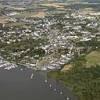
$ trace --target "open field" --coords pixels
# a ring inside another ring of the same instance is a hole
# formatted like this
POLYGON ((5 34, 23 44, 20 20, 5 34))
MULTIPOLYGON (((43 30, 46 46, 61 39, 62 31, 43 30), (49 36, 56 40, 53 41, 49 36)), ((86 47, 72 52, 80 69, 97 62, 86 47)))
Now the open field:
MULTIPOLYGON (((93 51, 91 52, 84 57, 86 58, 83 58, 87 61, 82 61, 80 58, 80 56, 78 60, 73 63, 76 63, 82 65, 84 65, 84 67, 88 68, 93 66, 100 65, 100 51, 93 51), (85 65, 85 63, 86 63, 86 64, 85 65)), ((64 72, 71 70, 73 67, 73 65, 71 64, 68 64, 64 65, 64 66, 61 71, 64 72)))
POLYGON ((37 17, 42 18, 46 16, 46 13, 42 11, 40 12, 38 12, 32 15, 31 17, 37 17))
POLYGON ((61 71, 64 72, 69 71, 73 66, 70 64, 68 64, 64 66, 61 71))
POLYGON ((9 27, 15 26, 14 27, 18 26, 16 27, 24 27, 25 25, 25 23, 21 22, 16 22, 14 23, 9 23, 5 25, 9 27))
POLYGON ((20 16, 21 18, 24 17, 28 18, 29 17, 34 17, 32 18, 37 17, 42 18, 46 16, 46 12, 42 11, 33 12, 29 12, 25 11, 25 12, 20 13, 17 15, 14 16, 19 18, 20 16))
POLYGON ((3 24, 7 23, 8 18, 5 16, 0 16, 0 23, 3 24))
POLYGON ((74 66, 71 65, 73 64, 68 64, 64 66, 64 68, 60 71, 53 71, 49 73, 48 72, 48 76, 60 81, 63 82, 66 87, 70 87, 70 89, 74 92, 77 97, 78 95, 79 100, 99 100, 100 98, 100 90, 99 86, 100 82, 100 51, 93 51, 88 54, 84 56, 80 57, 76 60, 75 58, 75 61, 73 63, 74 66), (89 67, 87 68, 86 66, 96 66, 94 67, 89 67), (87 62, 86 63, 86 64, 83 63, 87 62), (85 66, 83 66, 84 64, 85 66))
POLYGON ((100 51, 94 51, 90 53, 86 56, 87 64, 87 66, 92 66, 97 64, 100 65, 100 51))
POLYGON ((41 6, 50 7, 52 7, 61 9, 65 9, 64 6, 66 4, 62 3, 49 3, 45 4, 41 4, 41 6))

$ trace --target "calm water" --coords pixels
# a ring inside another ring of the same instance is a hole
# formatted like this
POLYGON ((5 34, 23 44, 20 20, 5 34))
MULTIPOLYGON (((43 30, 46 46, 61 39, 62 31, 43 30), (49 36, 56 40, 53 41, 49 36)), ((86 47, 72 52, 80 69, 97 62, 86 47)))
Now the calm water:
POLYGON ((0 69, 0 100, 66 100, 66 97, 70 97, 70 100, 76 100, 75 98, 70 91, 65 89, 65 88, 61 86, 63 85, 57 84, 59 83, 53 80, 49 79, 48 78, 48 82, 44 80, 46 80, 47 79, 46 74, 45 72, 35 72, 32 80, 31 78, 30 80, 31 74, 34 72, 30 69, 24 69, 23 71, 18 68, 15 69, 13 69, 9 71, 2 69, 0 69))

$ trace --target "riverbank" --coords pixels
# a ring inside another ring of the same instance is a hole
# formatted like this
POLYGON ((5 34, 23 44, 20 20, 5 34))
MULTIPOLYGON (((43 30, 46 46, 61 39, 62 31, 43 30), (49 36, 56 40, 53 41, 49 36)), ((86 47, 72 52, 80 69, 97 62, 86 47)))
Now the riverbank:
POLYGON ((62 82, 65 86, 70 88, 75 94, 75 95, 79 97, 77 98, 80 100, 99 100, 100 98, 100 87, 99 89, 100 81, 100 68, 99 61, 100 63, 99 59, 97 59, 99 56, 100 51, 94 51, 84 56, 79 57, 72 62, 71 61, 71 65, 67 65, 71 68, 67 69, 66 67, 64 71, 60 70, 61 71, 53 71, 48 73, 48 77, 51 77, 62 82), (91 67, 87 67, 87 65, 91 65, 91 67), (92 60, 92 64, 91 62, 92 60))

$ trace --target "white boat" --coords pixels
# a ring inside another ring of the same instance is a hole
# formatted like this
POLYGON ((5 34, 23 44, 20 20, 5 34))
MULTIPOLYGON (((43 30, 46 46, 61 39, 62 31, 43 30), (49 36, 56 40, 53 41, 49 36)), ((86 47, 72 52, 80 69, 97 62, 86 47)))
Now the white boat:
POLYGON ((62 95, 63 93, 61 90, 60 94, 62 95))
POLYGON ((32 72, 30 79, 32 79, 34 75, 32 72))
POLYGON ((68 98, 67 96, 66 100, 70 100, 69 96, 68 98))
POLYGON ((46 83, 49 81, 45 80, 45 84, 46 83))

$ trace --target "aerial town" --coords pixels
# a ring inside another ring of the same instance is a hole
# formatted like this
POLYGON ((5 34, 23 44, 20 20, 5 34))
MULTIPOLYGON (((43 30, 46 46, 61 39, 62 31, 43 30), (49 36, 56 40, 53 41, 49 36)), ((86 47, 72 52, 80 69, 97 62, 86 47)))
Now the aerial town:
POLYGON ((100 100, 100 0, 0 0, 0 100, 100 100))
POLYGON ((5 5, 0 6, 0 54, 1 58, 0 63, 0 67, 3 67, 8 70, 12 68, 17 67, 17 65, 21 65, 38 70, 56 69, 60 69, 62 65, 69 63, 71 59, 73 59, 76 55, 80 55, 86 51, 90 51, 91 49, 100 47, 99 45, 100 41, 100 13, 97 9, 89 8, 82 8, 78 10, 72 9, 67 5, 61 4, 59 5, 55 3, 56 4, 39 4, 38 9, 37 6, 33 7, 16 7, 5 5), (96 44, 95 47, 91 45, 93 41, 97 43, 96 44), (86 44, 90 43, 90 45, 86 44))

